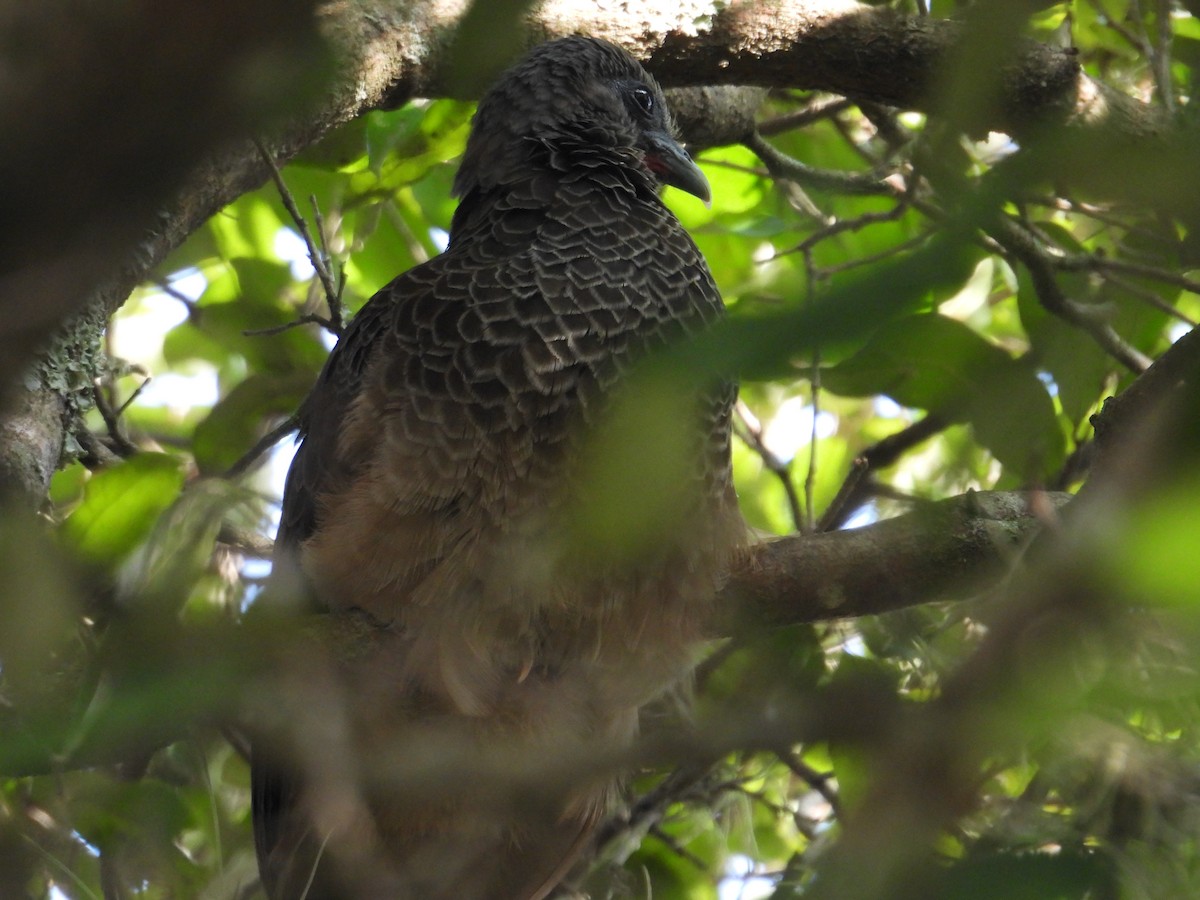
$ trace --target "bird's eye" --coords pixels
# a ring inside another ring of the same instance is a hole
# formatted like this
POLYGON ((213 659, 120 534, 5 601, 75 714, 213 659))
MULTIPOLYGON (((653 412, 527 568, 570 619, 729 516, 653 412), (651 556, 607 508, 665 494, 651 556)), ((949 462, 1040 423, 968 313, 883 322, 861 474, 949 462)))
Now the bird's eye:
POLYGON ((654 108, 654 98, 651 92, 644 88, 636 88, 631 91, 631 96, 635 104, 640 111, 647 115, 651 114, 654 108))

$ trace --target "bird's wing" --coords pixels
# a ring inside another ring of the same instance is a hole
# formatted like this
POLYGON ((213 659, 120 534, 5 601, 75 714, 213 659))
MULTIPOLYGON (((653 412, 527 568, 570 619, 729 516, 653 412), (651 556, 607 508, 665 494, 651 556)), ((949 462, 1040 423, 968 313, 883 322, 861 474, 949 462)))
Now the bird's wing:
POLYGON ((477 452, 481 431, 455 419, 463 408, 442 378, 449 347, 443 319, 465 304, 471 276, 457 256, 442 255, 401 275, 369 300, 340 339, 300 413, 300 442, 286 480, 276 546, 277 568, 299 571, 300 579, 281 577, 290 589, 306 592, 320 609, 377 611, 366 599, 372 579, 385 581, 388 596, 401 597, 436 563, 450 541, 446 522, 461 499, 470 465, 467 455, 477 452), (382 568, 401 575, 378 575, 382 568))
MULTIPOLYGON (((299 549, 319 528, 322 497, 332 486, 353 478, 366 460, 347 455, 339 444, 347 415, 353 407, 384 330, 388 327, 390 307, 404 294, 411 279, 408 272, 377 293, 354 318, 331 353, 315 385, 299 411, 299 443, 286 479, 276 543, 272 588, 265 597, 266 606, 323 608, 326 604, 313 591, 300 572, 299 549)), ((292 747, 273 747, 266 735, 255 742, 251 768, 252 819, 260 872, 269 897, 307 896, 311 900, 337 896, 336 886, 324 884, 315 871, 322 852, 322 841, 302 811, 301 787, 305 782, 292 747)))
POLYGON ((376 294, 353 319, 330 355, 315 385, 299 411, 299 444, 288 473, 283 494, 281 518, 276 540, 278 546, 288 548, 297 546, 313 534, 317 526, 318 499, 333 479, 351 476, 356 462, 339 454, 338 440, 346 415, 358 394, 370 359, 382 331, 387 326, 387 313, 396 296, 404 293, 404 278, 400 277, 376 294))

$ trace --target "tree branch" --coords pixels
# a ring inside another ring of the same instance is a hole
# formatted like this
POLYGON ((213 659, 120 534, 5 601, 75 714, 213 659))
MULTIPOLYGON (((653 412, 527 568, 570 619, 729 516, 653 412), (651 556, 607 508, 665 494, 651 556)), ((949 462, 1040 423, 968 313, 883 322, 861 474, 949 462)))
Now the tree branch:
MULTIPOLYGON (((982 590, 1007 570, 1013 553, 1043 524, 1031 510, 1035 497, 1048 496, 1058 504, 1068 496, 986 492, 969 494, 929 505, 926 509, 860 529, 785 538, 756 545, 745 554, 719 598, 713 636, 757 628, 878 613, 982 590)), ((148 640, 162 652, 136 673, 146 685, 185 684, 203 711, 188 706, 168 716, 152 709, 153 719, 139 724, 123 718, 132 712, 114 713, 119 722, 95 721, 74 724, 64 711, 73 707, 94 673, 82 668, 55 681, 54 700, 42 697, 38 708, 56 710, 56 714, 37 718, 38 710, 0 705, 0 733, 12 736, 0 744, 0 775, 22 776, 117 762, 178 739, 196 716, 213 717, 240 693, 231 686, 262 664, 262 652, 279 634, 221 624, 213 629, 196 631, 171 622, 133 623, 105 640, 131 649, 148 640), (140 627, 162 630, 148 636, 140 627)), ((373 625, 315 616, 311 630, 352 648, 370 640, 373 625)), ((122 660, 122 654, 109 646, 106 659, 122 660)), ((128 650, 134 660, 145 656, 128 650)))
MULTIPOLYGON (((0 94, 0 119, 18 124, 0 149, 0 181, 6 215, 0 231, 0 386, 6 387, 54 326, 88 302, 111 313, 154 265, 202 221, 246 188, 245 178, 211 176, 213 190, 179 190, 190 170, 227 141, 297 111, 296 97, 310 96, 314 73, 324 70, 310 3, 287 0, 221 0, 200 5, 180 0, 80 5, 65 0, 34 4, 6 4, 0 12, 0 29, 8 46, 28 48, 27 52, 10 54, 0 94), (278 84, 263 77, 273 72, 278 84)), ((242 153, 234 170, 244 172, 247 154, 242 153)))
POLYGON ((745 626, 772 626, 875 614, 946 598, 973 586, 978 589, 1004 572, 1020 544, 1044 524, 1035 512, 1030 497, 1047 496, 1057 506, 1068 502, 1069 494, 1035 495, 1001 492, 977 492, 931 504, 915 512, 858 529, 783 538, 757 545, 736 565, 719 599, 721 615, 715 631, 725 634, 745 626))
MULTIPOLYGON (((73 261, 92 279, 107 269, 109 284, 91 293, 111 311, 135 283, 210 214, 265 179, 269 171, 252 144, 250 122, 264 123, 296 89, 291 79, 265 83, 269 96, 251 108, 221 79, 282 47, 293 54, 290 64, 319 67, 303 6, 275 0, 256 0, 234 4, 208 4, 194 28, 238 36, 238 41, 213 40, 211 57, 153 60, 167 77, 146 97, 134 91, 145 82, 143 61, 119 66, 106 46, 104 66, 33 66, 33 86, 22 95, 0 95, 0 109, 43 126, 7 150, 0 169, 13 175, 5 183, 21 184, 18 173, 44 167, 52 148, 91 146, 106 133, 123 137, 92 163, 111 177, 93 179, 111 190, 78 195, 84 172, 48 203, 43 184, 30 208, 47 210, 30 235, 15 244, 27 253, 1 263, 0 299, 16 302, 27 279, 37 275, 27 251, 47 250, 51 224, 61 247, 64 206, 76 210, 77 234, 64 251, 34 253, 31 259, 57 276, 55 301, 18 326, 6 317, 0 334, 38 334, 88 294, 62 267, 73 261), (98 215, 116 216, 122 241, 151 224, 150 210, 175 197, 139 242, 136 258, 112 270, 113 240, 98 241, 86 224, 98 215), (103 68, 108 98, 138 99, 119 122, 93 123, 84 105, 95 101, 95 68, 103 68), (193 166, 209 149, 238 136, 197 172, 193 166), (70 141, 58 130, 65 122, 92 129, 70 141), (48 72, 78 72, 77 81, 51 80, 48 72), (197 70, 212 74, 198 89, 190 80, 197 70), (198 109, 186 101, 196 91, 206 92, 198 109), (191 168, 194 173, 181 192, 180 176, 191 168), (63 115, 46 119, 50 101, 63 115)), ((582 31, 627 45, 668 85, 748 85, 818 89, 905 108, 936 112, 940 101, 931 88, 963 38, 964 27, 951 21, 904 17, 843 0, 787 0, 767 6, 650 0, 624 4, 621 14, 577 0, 551 0, 530 15, 526 43, 582 31)), ((319 19, 341 70, 320 103, 298 116, 272 141, 275 158, 284 160, 367 109, 399 105, 411 96, 461 95, 460 81, 444 71, 448 47, 467 0, 378 0, 330 6, 319 19)), ((1134 138, 1161 137, 1169 127, 1163 112, 1087 79, 1069 52, 1024 41, 1006 72, 1001 93, 984 126, 1021 133, 1049 122, 1088 129, 1104 125, 1134 138)), ((86 36, 60 53, 74 52, 78 44, 104 46, 114 30, 131 31, 139 46, 174 45, 154 28, 166 25, 135 7, 123 16, 71 23, 86 36)), ((744 138, 754 94, 735 92, 703 94, 702 112, 686 117, 721 132, 721 141, 744 138)), ((27 16, 44 29, 55 20, 53 13, 27 16)))
MULTIPOLYGON (((0 154, 0 183, 8 185, 7 205, 24 211, 0 245, 0 396, 53 327, 84 305, 105 317, 182 241, 220 208, 264 182, 270 172, 250 140, 290 109, 291 123, 266 143, 281 163, 365 110, 398 105, 411 96, 467 95, 481 79, 448 63, 471 55, 449 50, 468 0, 366 0, 328 5, 314 21, 305 4, 280 0, 104 6, 81 18, 65 0, 44 3, 13 6, 0 15, 0 28, 44 49, 19 61, 18 74, 0 87, 0 115, 26 124, 0 154), (297 113, 297 99, 329 66, 314 39, 318 21, 337 68, 320 101, 297 113), (26 174, 48 169, 71 178, 31 179, 26 174), (181 33, 191 35, 178 53, 181 33)), ((619 12, 579 0, 548 0, 528 16, 525 43, 583 31, 631 48, 666 85, 748 85, 819 89, 884 104, 935 112, 945 104, 931 89, 971 32, 960 23, 904 16, 842 0, 785 0, 767 5, 718 3, 714 0, 630 0, 619 12)), ((1051 122, 1084 132, 1101 128, 1129 140, 1160 140, 1168 129, 1164 112, 1106 88, 1083 75, 1070 52, 1024 42, 1008 65, 995 103, 978 105, 972 125, 1025 133, 1051 122)), ((760 91, 709 87, 674 98, 686 136, 699 145, 739 141, 748 137, 760 91)))

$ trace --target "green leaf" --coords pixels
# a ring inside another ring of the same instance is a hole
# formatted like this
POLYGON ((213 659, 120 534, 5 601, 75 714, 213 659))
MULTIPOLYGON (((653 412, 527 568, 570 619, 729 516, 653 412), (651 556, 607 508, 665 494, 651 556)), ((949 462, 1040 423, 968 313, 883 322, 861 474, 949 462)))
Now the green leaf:
POLYGON ((230 511, 248 499, 243 489, 233 483, 216 479, 204 479, 192 482, 172 505, 159 516, 149 536, 126 561, 120 572, 120 585, 127 604, 176 611, 183 605, 199 578, 207 572, 220 526, 230 511))
POLYGON ((273 247, 276 234, 286 223, 262 191, 244 195, 228 207, 224 214, 213 216, 206 225, 211 232, 220 256, 226 259, 245 258, 273 259, 273 247))
MULTIPOLYGON (((1022 323, 1033 348, 1037 364, 1048 372, 1057 386, 1063 411, 1072 423, 1077 426, 1099 400, 1112 365, 1104 351, 1086 334, 1045 310, 1037 298, 1027 271, 1022 268, 1018 277, 1018 307, 1022 323)), ((1062 275, 1065 284, 1073 279, 1062 275)))
POLYGON ((1031 478, 1055 469, 1065 456, 1065 441, 1057 421, 1051 399, 1032 367, 991 344, 961 322, 934 314, 906 317, 879 328, 864 348, 845 361, 822 371, 822 385, 835 393, 851 396, 887 395, 903 405, 922 409, 972 425, 976 439, 1006 466, 1031 478))
POLYGON ((1195 576, 1195 554, 1200 541, 1200 522, 1195 514, 1200 500, 1200 475, 1189 473, 1183 477, 1171 480, 1167 487, 1153 493, 1131 511, 1125 537, 1102 557, 1108 578, 1124 587, 1130 596, 1161 604, 1178 607, 1194 614, 1200 611, 1200 585, 1195 576))
POLYGON ((86 469, 81 463, 75 462, 67 465, 57 471, 52 477, 50 485, 49 498, 50 502, 61 508, 68 506, 77 500, 82 498, 84 489, 89 477, 86 469))
MULTIPOLYGON (((290 162, 285 174, 285 180, 294 197, 308 197, 308 191, 299 190, 292 177, 302 168, 310 171, 339 169, 352 166, 362 160, 370 129, 370 116, 354 119, 332 130, 318 142, 304 149, 290 162)), ((305 211, 307 203, 299 207, 305 211)))
POLYGON ((91 843, 103 849, 111 848, 117 843, 133 838, 168 846, 179 831, 190 823, 190 815, 182 798, 174 787, 154 779, 135 781, 120 781, 111 777, 86 772, 76 774, 73 779, 74 797, 78 814, 75 824, 80 833, 91 843))
POLYGON ((274 415, 290 415, 297 409, 313 383, 311 372, 301 371, 287 374, 253 374, 239 384, 216 404, 205 419, 196 426, 193 438, 193 452, 202 474, 213 474, 224 472, 246 452, 262 434, 264 422, 274 415))
POLYGON ((753 703, 766 705, 775 702, 789 703, 792 698, 815 687, 825 672, 824 656, 813 626, 805 624, 783 627, 773 630, 740 648, 725 659, 704 679, 704 701, 715 701, 718 705, 731 703, 744 708, 748 698, 754 698, 753 703))
POLYGON ((111 567, 127 556, 148 535, 159 515, 173 503, 184 481, 182 463, 178 458, 160 453, 143 453, 92 476, 84 490, 84 500, 62 524, 63 538, 87 561, 111 567))
MULTIPOLYGON (((398 110, 372 113, 368 118, 366 133, 366 146, 371 172, 381 181, 394 188, 422 179, 431 168, 460 155, 464 150, 474 105, 452 100, 438 100, 423 107, 410 105, 398 110)), ((355 190, 363 190, 367 183, 357 176, 354 181, 355 190)))
POLYGON ((282 299, 283 288, 291 282, 287 267, 280 263, 262 259, 235 259, 222 276, 211 280, 197 315, 168 332, 163 345, 164 360, 173 365, 190 358, 206 359, 225 372, 233 359, 242 358, 254 369, 282 373, 305 369, 315 373, 322 365, 327 352, 312 328, 296 328, 269 334, 256 333, 295 321, 299 311, 282 299))
POLYGON ((943 890, 937 893, 938 900, 1085 900, 1092 897, 1113 896, 1113 877, 1110 866, 1098 854, 1064 851, 1053 853, 1000 853, 976 856, 953 866, 948 872, 943 890))
POLYGON ((662 536, 687 527, 684 498, 694 497, 694 427, 689 418, 692 411, 690 404, 678 402, 688 387, 677 377, 656 371, 655 376, 639 379, 635 388, 622 391, 599 426, 591 434, 578 464, 580 495, 572 507, 567 533, 572 553, 579 559, 603 560, 606 565, 618 560, 628 565, 661 543, 662 536), (655 447, 654 454, 643 453, 644 441, 655 447))
MULTIPOLYGON (((414 238, 401 234, 391 216, 382 215, 383 204, 372 207, 371 214, 357 216, 356 238, 362 246, 347 263, 345 269, 348 285, 366 297, 371 296, 400 273, 419 263, 409 242, 414 238)), ((396 216, 403 219, 402 212, 396 211, 396 216)))
POLYGON ((424 117, 425 111, 416 104, 406 104, 398 109, 385 111, 374 111, 364 117, 365 125, 365 145, 370 169, 378 173, 400 143, 412 140, 419 131, 420 124, 424 117))
POLYGON ((814 302, 789 304, 781 313, 732 315, 709 331, 655 360, 657 365, 696 376, 712 372, 731 373, 754 381, 795 375, 794 361, 819 347, 823 355, 829 351, 845 353, 862 342, 886 322, 920 309, 929 308, 938 296, 958 289, 974 270, 980 251, 955 236, 934 239, 925 247, 861 274, 848 275, 837 281, 814 302))

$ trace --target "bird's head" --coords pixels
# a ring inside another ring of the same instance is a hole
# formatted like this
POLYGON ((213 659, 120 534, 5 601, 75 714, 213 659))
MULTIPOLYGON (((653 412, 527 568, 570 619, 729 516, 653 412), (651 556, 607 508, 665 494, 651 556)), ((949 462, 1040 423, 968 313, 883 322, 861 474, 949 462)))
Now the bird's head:
POLYGON ((660 183, 673 185, 707 202, 710 196, 707 180, 674 136, 674 125, 658 84, 625 50, 599 39, 577 36, 544 43, 510 68, 480 102, 454 191, 462 197, 478 187, 485 190, 524 180, 547 169, 567 169, 587 159, 601 159, 650 174, 660 183))

